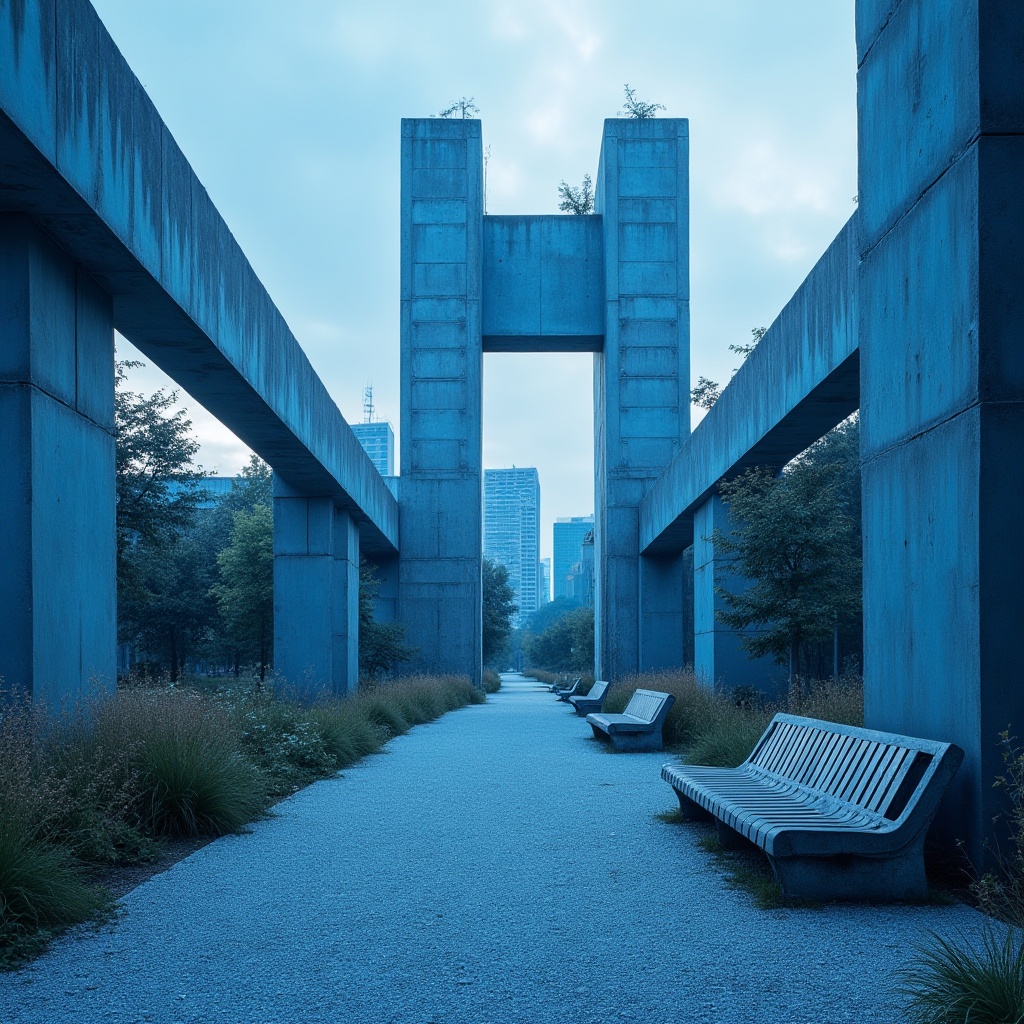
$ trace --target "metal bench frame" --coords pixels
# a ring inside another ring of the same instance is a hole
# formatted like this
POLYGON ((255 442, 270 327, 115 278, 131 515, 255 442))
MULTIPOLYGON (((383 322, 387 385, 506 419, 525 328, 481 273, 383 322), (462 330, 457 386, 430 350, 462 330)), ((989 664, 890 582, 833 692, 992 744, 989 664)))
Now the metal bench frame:
POLYGON ((597 680, 586 695, 569 697, 568 701, 573 707, 577 716, 584 717, 589 713, 599 713, 610 685, 609 681, 597 680))
POLYGON ((623 714, 607 714, 591 713, 586 716, 587 723, 591 725, 595 738, 608 741, 615 750, 632 752, 659 751, 663 749, 662 731, 665 719, 675 700, 673 694, 637 688, 623 714))
POLYGON ((570 688, 556 689, 553 691, 560 702, 567 702, 577 692, 582 682, 582 677, 578 677, 570 688))
POLYGON ((685 817, 716 817, 723 842, 730 847, 750 840, 766 853, 784 895, 824 899, 912 899, 927 895, 923 853, 925 837, 947 785, 963 759, 963 750, 953 745, 777 713, 745 762, 736 769, 666 764, 661 775, 674 789, 685 817))

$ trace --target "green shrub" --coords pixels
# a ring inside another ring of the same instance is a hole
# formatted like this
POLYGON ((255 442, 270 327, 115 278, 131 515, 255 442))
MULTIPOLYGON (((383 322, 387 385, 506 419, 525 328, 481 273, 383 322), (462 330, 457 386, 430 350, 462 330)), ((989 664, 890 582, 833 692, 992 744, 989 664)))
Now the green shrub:
POLYGON ((985 929, 980 948, 961 936, 955 943, 934 935, 930 944, 919 949, 914 964, 901 973, 904 994, 909 998, 907 1019, 913 1024, 1019 1024, 1024 1018, 1024 943, 1020 929, 1008 928, 1001 939, 991 926, 985 929))
POLYGON ((499 692, 501 685, 501 679, 499 674, 491 669, 484 669, 483 674, 482 681, 484 692, 489 694, 499 692))

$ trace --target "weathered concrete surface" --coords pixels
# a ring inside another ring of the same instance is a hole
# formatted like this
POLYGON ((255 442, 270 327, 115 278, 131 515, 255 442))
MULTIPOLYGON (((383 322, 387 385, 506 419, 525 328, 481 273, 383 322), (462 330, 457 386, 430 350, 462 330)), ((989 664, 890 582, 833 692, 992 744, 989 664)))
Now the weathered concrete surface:
POLYGON ((0 213, 0 464, 3 476, 0 503, 0 686, 56 708, 65 696, 78 697, 95 684, 113 687, 116 673, 113 329, 110 297, 27 217, 0 213))
POLYGON ((750 659, 740 643, 743 632, 731 629, 716 619, 715 613, 727 606, 718 591, 719 586, 733 593, 741 593, 747 585, 746 578, 735 572, 716 550, 713 536, 715 528, 728 535, 732 528, 727 505, 717 494, 712 494, 693 512, 694 672, 708 684, 720 684, 728 690, 740 686, 753 686, 761 692, 773 696, 784 695, 788 684, 788 672, 768 657, 750 659))
POLYGON ((483 219, 482 343, 484 351, 598 351, 604 344, 604 279, 602 226, 600 216, 545 216, 488 216, 483 219))
POLYGON ((28 212, 112 298, 114 326, 274 467, 290 485, 306 494, 328 494, 358 520, 366 549, 392 551, 398 547, 398 507, 363 451, 148 98, 87 0, 15 0, 0 5, 0 211, 28 212))
POLYGON ((648 490, 640 505, 640 549, 646 553, 681 550, 694 541, 693 515, 698 507, 712 494, 719 480, 759 464, 780 468, 859 407, 857 216, 848 222, 730 382, 715 405, 687 439, 669 467, 648 490))
MULTIPOLYGON (((659 651, 658 646, 670 633, 656 627, 642 633, 640 624, 647 613, 640 584, 639 505, 645 492, 675 456, 689 433, 688 121, 682 119, 612 119, 605 122, 595 200, 596 211, 602 218, 604 244, 605 346, 595 357, 595 570, 597 578, 595 609, 596 676, 614 681, 646 664, 665 664, 673 658, 677 645, 659 651), (641 653, 642 635, 652 644, 651 650, 641 653)), ((676 602, 670 609, 663 603, 651 611, 674 618, 682 629, 682 588, 662 587, 645 591, 676 602)))
POLYGON ((861 353, 866 719, 872 727, 956 742, 967 753, 940 827, 967 841, 967 852, 978 862, 999 801, 992 779, 1003 769, 997 734, 1008 727, 1017 736, 1024 721, 1024 692, 1019 685, 1021 620, 1020 578, 1024 569, 1024 538, 1018 526, 1024 498, 1024 360, 1019 340, 1024 304, 1019 247, 1024 228, 1024 86, 1019 67, 1024 45, 1024 6, 978 0, 949 5, 907 0, 897 5, 859 0, 857 11, 859 61, 861 353))
POLYGON ((402 119, 401 362, 401 550, 399 562, 399 618, 407 629, 407 640, 418 652, 412 667, 435 672, 469 673, 479 685, 482 648, 482 359, 481 318, 482 176, 481 124, 478 120, 402 119))

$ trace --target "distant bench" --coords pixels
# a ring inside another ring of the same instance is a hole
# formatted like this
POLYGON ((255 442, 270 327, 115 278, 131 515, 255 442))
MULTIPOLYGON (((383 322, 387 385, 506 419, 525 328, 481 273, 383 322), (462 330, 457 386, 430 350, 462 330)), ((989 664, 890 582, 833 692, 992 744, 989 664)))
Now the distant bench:
POLYGON ((607 681, 597 680, 593 685, 588 693, 582 696, 569 696, 568 701, 573 707, 578 716, 584 717, 589 713, 599 713, 610 685, 607 681))
POLYGON ((822 899, 919 899, 927 894, 923 850, 926 834, 947 785, 962 761, 963 753, 957 746, 777 713, 745 762, 735 769, 670 764, 663 767, 662 776, 675 790, 685 817, 715 816, 725 845, 742 845, 741 836, 765 850, 784 895, 822 899))
POLYGON ((590 713, 585 717, 596 738, 609 741, 615 750, 635 752, 661 750, 663 746, 662 731, 665 719, 675 700, 673 694, 637 688, 622 714, 608 714, 590 713))
POLYGON ((582 677, 578 677, 572 685, 568 687, 563 687, 559 684, 552 687, 552 692, 554 692, 558 700, 562 702, 566 702, 576 693, 580 686, 582 681, 582 677))

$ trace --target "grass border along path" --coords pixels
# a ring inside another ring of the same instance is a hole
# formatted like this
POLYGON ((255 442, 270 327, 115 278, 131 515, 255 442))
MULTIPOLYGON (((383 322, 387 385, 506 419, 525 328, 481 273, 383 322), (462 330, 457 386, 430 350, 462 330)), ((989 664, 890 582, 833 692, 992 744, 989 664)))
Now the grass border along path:
POLYGON ((42 952, 53 937, 72 924, 110 917, 114 900, 101 881, 127 867, 151 864, 156 871, 215 837, 240 830, 267 813, 273 803, 316 780, 329 777, 379 749, 392 738, 457 708, 487 700, 465 677, 413 676, 364 687, 349 698, 321 700, 309 706, 277 697, 268 687, 201 690, 190 686, 122 689, 114 694, 97 693, 75 712, 53 717, 28 704, 0 705, 0 969, 11 969, 42 952))

